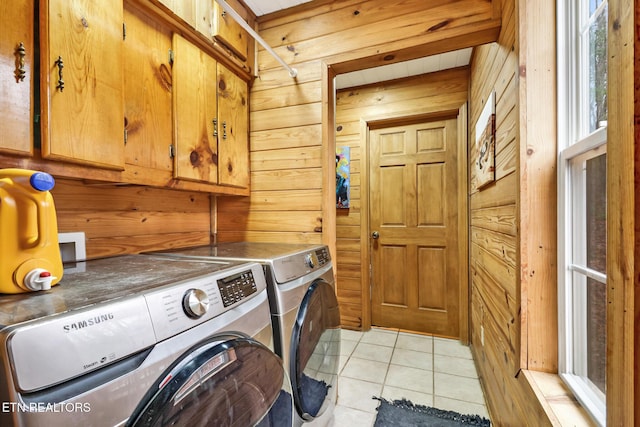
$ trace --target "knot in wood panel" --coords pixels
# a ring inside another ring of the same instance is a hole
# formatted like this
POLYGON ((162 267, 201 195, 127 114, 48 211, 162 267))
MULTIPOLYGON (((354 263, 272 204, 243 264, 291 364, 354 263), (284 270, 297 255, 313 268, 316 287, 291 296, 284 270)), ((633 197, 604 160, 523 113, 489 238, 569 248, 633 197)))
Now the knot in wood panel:
POLYGON ((433 32, 438 30, 448 25, 453 21, 450 20, 444 20, 430 27, 427 31, 428 32, 433 32))

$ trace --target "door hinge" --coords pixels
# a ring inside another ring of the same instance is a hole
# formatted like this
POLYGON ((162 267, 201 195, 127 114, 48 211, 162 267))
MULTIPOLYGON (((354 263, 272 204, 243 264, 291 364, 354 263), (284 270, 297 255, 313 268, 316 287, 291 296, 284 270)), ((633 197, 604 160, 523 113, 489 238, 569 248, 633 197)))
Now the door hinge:
POLYGON ((175 156, 175 148, 173 144, 170 144, 169 147, 169 157, 173 159, 175 156))
POLYGON ((126 23, 123 22, 123 41, 126 40, 126 23))
POLYGON ((172 49, 169 49, 168 52, 168 60, 170 65, 173 65, 174 61, 174 53, 172 49))

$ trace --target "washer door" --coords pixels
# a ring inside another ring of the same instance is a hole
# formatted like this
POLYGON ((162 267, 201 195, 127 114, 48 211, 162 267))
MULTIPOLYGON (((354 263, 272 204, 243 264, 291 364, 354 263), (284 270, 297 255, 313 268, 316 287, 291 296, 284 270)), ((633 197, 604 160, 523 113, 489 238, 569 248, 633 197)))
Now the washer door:
POLYGON ((298 413, 304 420, 309 421, 321 415, 331 404, 335 405, 337 397, 337 384, 339 364, 340 344, 340 319, 338 303, 333 287, 323 279, 318 279, 309 287, 301 303, 293 330, 291 340, 290 373, 295 406, 298 413))
POLYGON ((264 345, 250 338, 231 335, 213 337, 201 342, 186 352, 168 368, 152 386, 127 422, 127 426, 208 426, 212 425, 231 426, 291 426, 293 414, 292 399, 281 359, 264 345))

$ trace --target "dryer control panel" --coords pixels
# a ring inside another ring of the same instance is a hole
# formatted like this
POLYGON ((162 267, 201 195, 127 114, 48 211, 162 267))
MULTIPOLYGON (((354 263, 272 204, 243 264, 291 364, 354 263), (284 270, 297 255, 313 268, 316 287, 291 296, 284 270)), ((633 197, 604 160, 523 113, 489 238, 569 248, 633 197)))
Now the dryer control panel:
POLYGON ((320 246, 310 249, 273 258, 270 263, 277 283, 286 283, 303 277, 311 273, 332 268, 330 253, 326 246, 320 246))

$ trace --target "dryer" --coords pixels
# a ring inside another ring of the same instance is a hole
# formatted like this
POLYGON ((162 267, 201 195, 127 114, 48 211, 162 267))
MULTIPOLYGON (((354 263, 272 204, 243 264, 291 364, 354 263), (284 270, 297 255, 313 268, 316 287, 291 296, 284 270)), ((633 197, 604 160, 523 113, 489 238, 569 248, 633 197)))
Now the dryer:
POLYGON ((273 339, 265 276, 259 263, 209 262, 142 255, 126 255, 78 263, 73 271, 66 272, 60 284, 48 291, 28 294, 0 296, 0 400, 3 406, 0 416, 0 426, 101 426, 211 425, 212 421, 225 425, 290 426, 294 415, 292 393, 282 361, 273 351, 273 339))
POLYGON ((274 333, 276 353, 281 356, 288 369, 294 395, 295 415, 294 424, 298 426, 307 423, 315 425, 328 425, 333 418, 333 412, 337 399, 337 389, 340 347, 340 318, 332 263, 328 247, 321 245, 237 242, 172 250, 159 254, 166 256, 236 262, 259 262, 265 270, 274 333))

